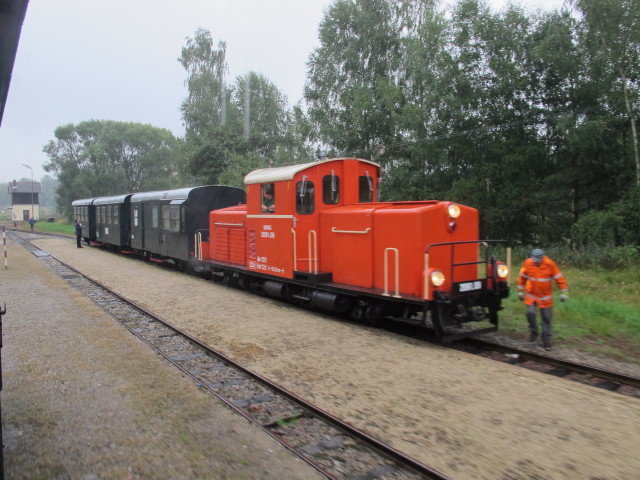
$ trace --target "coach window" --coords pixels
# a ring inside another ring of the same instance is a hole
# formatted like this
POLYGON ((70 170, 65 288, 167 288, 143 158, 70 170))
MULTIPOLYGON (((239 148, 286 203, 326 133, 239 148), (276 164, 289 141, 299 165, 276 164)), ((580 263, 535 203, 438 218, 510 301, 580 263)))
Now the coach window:
POLYGON ((136 227, 140 226, 139 225, 139 208, 140 207, 137 206, 133 207, 132 215, 133 217, 133 225, 136 227))
POLYGON ((180 205, 170 205, 170 230, 173 232, 180 232, 180 205))
POLYGON ((119 209, 118 207, 114 207, 113 212, 113 223, 114 225, 118 225, 119 223, 119 209))
POLYGON ((323 177, 322 188, 322 192, 323 202, 328 205, 336 204, 339 203, 340 179, 332 170, 330 175, 326 175, 323 177))
POLYGON ((165 230, 170 230, 171 226, 170 213, 170 209, 169 205, 163 205, 162 208, 162 229, 165 230))
POLYGON ((314 211, 314 186, 313 182, 307 180, 306 175, 302 181, 297 182, 296 187, 296 210, 298 214, 312 214, 314 211))
POLYGON ((368 171, 365 171, 365 175, 359 177, 359 202, 363 203, 366 202, 372 202, 373 198, 373 180, 368 171))
POLYGON ((158 206, 152 206, 151 211, 151 224, 152 228, 158 228, 159 224, 159 210, 158 206))
POLYGON ((262 185, 261 192, 262 204, 261 209, 262 213, 275 213, 275 191, 273 183, 266 183, 262 185))
POLYGON ((185 231, 186 233, 186 208, 183 204, 180 207, 180 231, 184 233, 185 231))
POLYGON ((113 222, 112 211, 113 213, 113 208, 112 206, 108 206, 107 209, 107 223, 112 224, 113 222))

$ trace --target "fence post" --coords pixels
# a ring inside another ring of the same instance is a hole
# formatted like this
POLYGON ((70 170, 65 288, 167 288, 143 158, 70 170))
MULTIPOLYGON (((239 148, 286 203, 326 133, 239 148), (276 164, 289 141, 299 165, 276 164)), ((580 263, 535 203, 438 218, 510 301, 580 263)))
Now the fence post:
POLYGON ((2 225, 2 233, 4 248, 4 261, 5 269, 9 268, 8 267, 7 249, 6 246, 6 229, 4 225, 2 225))

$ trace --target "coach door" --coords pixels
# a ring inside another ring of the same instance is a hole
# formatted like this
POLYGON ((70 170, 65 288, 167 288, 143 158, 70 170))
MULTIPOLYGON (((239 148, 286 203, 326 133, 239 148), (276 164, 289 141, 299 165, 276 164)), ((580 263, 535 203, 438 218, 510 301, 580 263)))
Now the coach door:
POLYGON ((143 205, 143 246, 144 250, 151 252, 159 252, 161 232, 160 219, 160 211, 161 205, 156 202, 150 202, 143 205))
POLYGON ((141 202, 131 203, 131 229, 130 234, 132 248, 139 250, 143 250, 144 246, 143 210, 142 208, 143 204, 141 202))

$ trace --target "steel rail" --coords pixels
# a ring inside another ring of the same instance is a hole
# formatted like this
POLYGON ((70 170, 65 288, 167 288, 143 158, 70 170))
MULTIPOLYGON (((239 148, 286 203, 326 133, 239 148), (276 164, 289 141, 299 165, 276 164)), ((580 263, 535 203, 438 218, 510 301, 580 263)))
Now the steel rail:
POLYGON ((550 355, 540 354, 502 345, 488 341, 475 338, 469 338, 460 342, 465 344, 483 348, 491 349, 502 353, 519 355, 522 359, 529 360, 559 368, 563 368, 572 371, 590 375, 619 384, 640 388, 640 378, 580 363, 573 362, 557 358, 550 355))

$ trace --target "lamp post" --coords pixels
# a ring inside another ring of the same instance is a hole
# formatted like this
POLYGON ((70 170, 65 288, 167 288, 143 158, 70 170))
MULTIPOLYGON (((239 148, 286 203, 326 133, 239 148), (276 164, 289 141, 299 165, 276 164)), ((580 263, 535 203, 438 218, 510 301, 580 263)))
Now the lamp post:
POLYGON ((34 202, 34 186, 33 173, 33 169, 29 165, 23 164, 21 164, 30 170, 31 172, 31 216, 35 221, 34 202))

